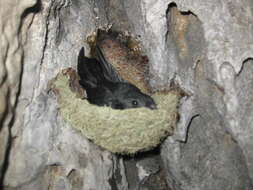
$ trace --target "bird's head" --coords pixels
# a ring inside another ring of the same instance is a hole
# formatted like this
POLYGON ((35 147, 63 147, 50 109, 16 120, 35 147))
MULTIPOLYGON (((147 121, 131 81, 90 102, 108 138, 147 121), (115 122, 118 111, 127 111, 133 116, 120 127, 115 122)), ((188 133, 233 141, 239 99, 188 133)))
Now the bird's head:
POLYGON ((157 106, 154 100, 149 96, 143 93, 136 87, 135 86, 128 83, 124 84, 126 85, 121 85, 121 89, 119 91, 117 95, 116 93, 117 100, 117 104, 115 104, 115 108, 116 110, 118 106, 119 108, 117 109, 123 109, 134 108, 145 107, 151 109, 157 109, 157 106))

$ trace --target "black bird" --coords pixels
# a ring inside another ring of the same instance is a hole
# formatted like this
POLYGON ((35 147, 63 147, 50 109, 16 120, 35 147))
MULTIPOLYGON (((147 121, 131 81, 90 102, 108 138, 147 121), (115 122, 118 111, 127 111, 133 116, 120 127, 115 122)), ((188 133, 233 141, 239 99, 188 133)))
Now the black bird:
POLYGON ((127 82, 121 82, 119 78, 116 77, 117 74, 113 73, 111 68, 105 60, 98 46, 96 51, 100 52, 99 60, 92 58, 85 57, 84 52, 84 48, 82 47, 79 53, 77 70, 80 77, 80 85, 86 90, 88 102, 100 106, 107 106, 111 107, 115 109, 126 109, 131 108, 146 107, 152 109, 156 109, 156 104, 153 99, 149 96, 143 93, 135 86, 127 82))

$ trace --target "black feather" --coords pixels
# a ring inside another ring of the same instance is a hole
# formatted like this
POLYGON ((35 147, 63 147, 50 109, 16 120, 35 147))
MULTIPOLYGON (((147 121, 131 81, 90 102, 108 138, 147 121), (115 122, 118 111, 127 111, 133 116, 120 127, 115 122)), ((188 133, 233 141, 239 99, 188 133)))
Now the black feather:
POLYGON ((93 58, 89 58, 85 57, 84 52, 84 48, 82 48, 79 53, 78 58, 78 73, 80 77, 80 85, 82 85, 87 93, 89 103, 95 104, 99 106, 109 106, 115 109, 122 109, 142 107, 146 107, 151 109, 155 109, 156 105, 153 99, 149 96, 141 92, 138 88, 131 84, 127 82, 121 82, 122 80, 117 74, 110 64, 108 64, 103 55, 101 51, 97 48, 99 60, 93 58))

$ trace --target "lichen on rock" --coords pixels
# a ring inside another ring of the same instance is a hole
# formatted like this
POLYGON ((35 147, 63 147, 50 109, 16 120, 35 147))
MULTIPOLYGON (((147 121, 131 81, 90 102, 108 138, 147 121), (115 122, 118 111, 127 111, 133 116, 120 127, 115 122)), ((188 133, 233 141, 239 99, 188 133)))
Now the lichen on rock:
POLYGON ((58 100, 60 112, 64 120, 68 122, 73 127, 80 131, 84 136, 91 140, 96 144, 114 153, 129 154, 135 153, 141 151, 149 150, 155 147, 167 136, 173 134, 173 129, 175 128, 177 119, 177 110, 179 99, 179 93, 176 91, 172 91, 168 93, 155 93, 153 96, 158 106, 158 110, 152 110, 145 108, 140 108, 121 110, 116 110, 109 107, 100 107, 91 104, 85 99, 80 99, 70 88, 73 75, 73 73, 77 73, 72 69, 65 69, 59 73, 55 79, 51 82, 50 87, 55 93, 58 100))

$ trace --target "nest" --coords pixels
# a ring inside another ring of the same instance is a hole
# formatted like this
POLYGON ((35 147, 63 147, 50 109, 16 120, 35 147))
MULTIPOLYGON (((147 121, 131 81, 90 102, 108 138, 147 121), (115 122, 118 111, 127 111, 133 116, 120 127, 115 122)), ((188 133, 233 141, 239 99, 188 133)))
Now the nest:
POLYGON ((100 107, 91 104, 85 99, 81 99, 79 94, 77 97, 77 91, 81 92, 79 87, 72 87, 78 85, 78 77, 76 73, 73 69, 65 69, 59 73, 55 79, 51 81, 50 87, 56 94, 59 106, 60 113, 65 121, 67 121, 73 127, 80 131, 83 135, 98 145, 114 153, 127 154, 131 154, 140 151, 150 150, 160 144, 161 140, 170 135, 172 135, 177 121, 177 107, 180 97, 178 91, 172 91, 165 94, 157 93, 152 96, 158 105, 158 110, 152 110, 145 108, 140 108, 121 110, 116 110, 109 107, 100 107), (72 78, 76 76, 76 80, 72 78))

